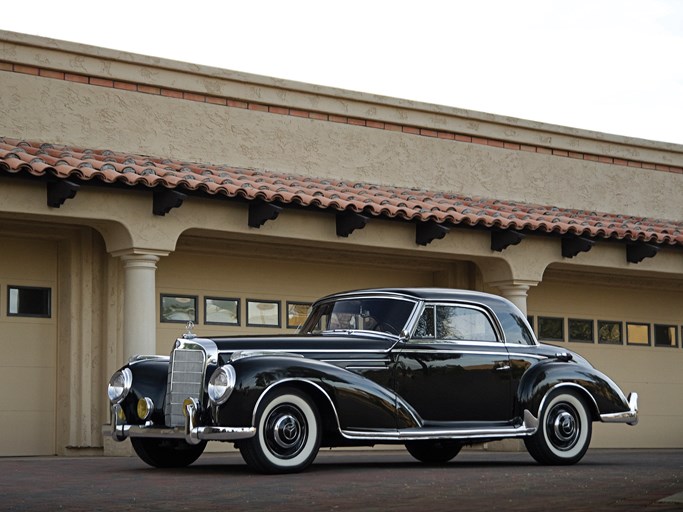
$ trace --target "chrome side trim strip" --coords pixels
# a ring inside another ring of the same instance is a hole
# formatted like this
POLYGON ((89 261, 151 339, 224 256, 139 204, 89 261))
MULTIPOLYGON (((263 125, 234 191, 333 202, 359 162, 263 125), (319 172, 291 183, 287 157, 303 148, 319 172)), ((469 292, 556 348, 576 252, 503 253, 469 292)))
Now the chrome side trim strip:
POLYGON ((352 440, 398 441, 403 442, 413 440, 448 439, 474 440, 481 439, 516 437, 532 436, 538 429, 538 420, 530 411, 525 410, 522 424, 517 427, 501 427, 474 429, 469 428, 457 429, 416 428, 395 430, 371 431, 341 430, 342 435, 346 438, 352 440))
POLYGON ((629 394, 628 400, 629 410, 621 413, 601 414, 600 418, 602 422, 611 423, 627 423, 628 425, 635 426, 638 422, 638 394, 634 392, 629 394))

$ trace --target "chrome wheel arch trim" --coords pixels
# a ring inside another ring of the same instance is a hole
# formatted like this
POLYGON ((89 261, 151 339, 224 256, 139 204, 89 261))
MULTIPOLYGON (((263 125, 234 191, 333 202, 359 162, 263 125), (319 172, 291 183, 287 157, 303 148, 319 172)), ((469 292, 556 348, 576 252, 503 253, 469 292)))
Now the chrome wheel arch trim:
POLYGON ((592 412, 595 412, 600 417, 600 411, 596 401, 592 394, 584 387, 578 384, 570 382, 562 382, 555 385, 548 390, 543 397, 539 405, 539 408, 537 412, 538 417, 540 417, 541 413, 550 394, 557 389, 565 387, 574 388, 580 390, 582 397, 586 396, 590 398, 590 404, 588 404, 593 406, 592 412))
POLYGON ((265 396, 272 390, 287 383, 302 383, 306 385, 309 385, 317 389, 327 400, 333 412, 337 429, 341 432, 341 428, 338 413, 331 398, 327 392, 317 383, 307 379, 291 378, 276 381, 264 389, 255 404, 252 414, 252 427, 256 429, 257 423, 257 412, 265 396))

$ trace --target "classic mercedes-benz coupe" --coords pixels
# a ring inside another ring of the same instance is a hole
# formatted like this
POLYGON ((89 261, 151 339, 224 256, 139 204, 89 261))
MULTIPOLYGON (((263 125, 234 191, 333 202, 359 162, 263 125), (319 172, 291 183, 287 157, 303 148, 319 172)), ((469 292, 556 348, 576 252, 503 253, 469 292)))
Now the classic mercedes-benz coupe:
POLYGON ((497 296, 476 292, 441 289, 373 289, 336 294, 318 300, 296 336, 252 336, 200 338, 190 332, 176 340, 170 356, 137 356, 112 376, 107 390, 112 408, 112 438, 121 441, 130 437, 134 450, 143 461, 155 467, 188 466, 200 456, 208 441, 235 442, 247 464, 256 471, 271 473, 297 472, 311 465, 321 447, 403 444, 414 458, 427 463, 445 463, 457 455, 462 446, 506 438, 522 438, 530 454, 542 464, 572 464, 581 460, 590 444, 593 421, 637 424, 637 393, 631 393, 627 399, 615 383, 580 356, 565 349, 538 343, 524 315, 510 302, 497 296))

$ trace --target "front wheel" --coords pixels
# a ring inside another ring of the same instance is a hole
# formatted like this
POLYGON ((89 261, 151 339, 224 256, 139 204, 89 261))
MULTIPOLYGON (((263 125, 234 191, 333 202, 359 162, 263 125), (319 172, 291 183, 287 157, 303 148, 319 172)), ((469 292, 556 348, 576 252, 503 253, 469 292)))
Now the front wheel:
POLYGON ((196 445, 192 445, 181 439, 133 438, 130 439, 134 450, 141 460, 153 467, 163 468, 186 467, 196 461, 203 452, 206 446, 206 441, 200 443, 196 445))
POLYGON ((239 443, 239 449, 245 461, 252 469, 264 473, 290 473, 302 471, 310 465, 316 457, 321 443, 321 423, 317 408, 312 400, 304 393, 294 388, 282 388, 269 393, 264 399, 257 412, 256 418, 256 436, 239 443))
POLYGON ((414 441, 406 442, 405 446, 409 453, 417 460, 429 464, 444 464, 450 461, 460 452, 462 445, 459 443, 451 441, 428 441, 414 441))
POLYGON ((548 403, 541 412, 538 431, 532 436, 525 438, 525 444, 530 455, 540 463, 548 465, 568 465, 577 463, 585 455, 590 443, 592 432, 592 425, 590 415, 583 399, 574 393, 566 392, 557 392, 549 396, 548 403))

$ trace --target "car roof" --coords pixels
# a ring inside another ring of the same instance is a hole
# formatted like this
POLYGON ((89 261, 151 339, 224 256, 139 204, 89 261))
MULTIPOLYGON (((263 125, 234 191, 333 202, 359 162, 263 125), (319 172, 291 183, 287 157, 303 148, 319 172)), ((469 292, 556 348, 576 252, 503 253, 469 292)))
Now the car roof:
POLYGON ((334 298, 373 295, 400 296, 407 298, 429 301, 455 301, 476 302, 485 304, 495 310, 503 309, 510 310, 513 305, 506 299, 502 297, 483 292, 468 290, 431 287, 421 287, 415 288, 410 287, 406 288, 378 288, 355 290, 332 294, 319 300, 324 301, 334 298))

